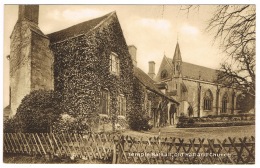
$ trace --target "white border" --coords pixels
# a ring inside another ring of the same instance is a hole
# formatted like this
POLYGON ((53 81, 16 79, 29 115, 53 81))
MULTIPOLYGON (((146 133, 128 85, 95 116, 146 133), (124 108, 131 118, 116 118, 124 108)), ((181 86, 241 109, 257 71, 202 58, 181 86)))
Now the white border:
MULTIPOLYGON (((40 0, 36 1, 30 0, 25 0, 21 1, 15 0, 1 0, 0 4, 1 17, 0 15, 1 23, 0 32, 4 33, 3 29, 4 21, 3 23, 4 8, 4 4, 195 4, 193 3, 200 4, 256 4, 258 10, 258 4, 259 0, 258 1, 254 0, 227 0, 223 1, 219 0, 198 0, 196 1, 192 0, 172 1, 174 0, 152 0, 146 1, 142 0, 123 0, 125 1, 119 0, 99 0, 91 1, 69 0, 71 1, 65 0, 61 1, 53 0, 44 0, 46 1, 40 0)), ((74 165, 66 164, 53 164, 43 165, 35 164, 31 165, 27 164, 3 164, 3 160, 1 160, 0 166, 3 167, 39 167, 60 167, 65 168, 73 166, 81 167, 92 166, 96 167, 105 166, 121 167, 122 165, 98 165, 90 164, 92 165, 80 164, 72 164, 74 165)), ((259 92, 257 88, 256 89, 256 130, 258 130, 259 125, 257 121, 259 120, 258 109, 260 102, 259 95, 258 97, 259 92)), ((214 167, 228 167, 231 165, 176 165, 179 167, 185 167, 190 166, 195 167, 203 167, 207 166, 214 167)), ((245 165, 252 167, 259 167, 259 162, 257 159, 257 155, 259 152, 259 143, 256 143, 255 165, 245 165)), ((3 148, 2 135, 2 131, 1 129, 0 140, 0 155, 1 159, 4 157, 2 152, 3 148)), ((2 34, 0 42, 0 51, 2 51, 2 59, 4 59, 3 52, 3 36, 2 34)), ((134 165, 140 167, 145 167, 149 166, 149 168, 158 165, 134 165)), ((3 112, 0 116, 0 120, 1 128, 2 130, 3 118, 3 112)), ((258 21, 260 17, 257 9, 257 27, 257 32, 259 27, 258 21)), ((258 69, 257 67, 256 74, 256 84, 259 80, 258 69)), ((0 106, 3 110, 3 94, 1 94, 1 102, 0 106)), ((3 71, 3 60, 0 65, 3 71)), ((256 50, 260 47, 257 42, 256 50)), ((159 165, 162 166, 176 166, 174 165, 159 165)), ((3 79, 3 73, 1 73, 1 79, 3 79)), ((3 88, 3 83, 1 83, 1 87, 3 88)), ((256 133, 256 142, 258 137, 256 133)), ((258 56, 258 50, 257 52, 256 59, 258 56)), ((233 165, 236 166, 241 166, 239 165, 233 165)), ((126 164, 122 166, 127 166, 126 164)))

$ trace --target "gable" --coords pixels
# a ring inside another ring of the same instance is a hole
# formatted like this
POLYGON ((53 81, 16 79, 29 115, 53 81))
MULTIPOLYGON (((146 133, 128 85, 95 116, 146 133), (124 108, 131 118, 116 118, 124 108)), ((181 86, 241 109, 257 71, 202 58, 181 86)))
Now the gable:
POLYGON ((168 60, 166 56, 164 56, 161 63, 157 74, 155 78, 155 81, 158 82, 165 80, 171 79, 173 71, 172 68, 173 68, 171 64, 172 62, 168 60), (165 71, 167 74, 166 76, 162 78, 162 72, 164 75, 165 71))
POLYGON ((87 21, 83 22, 65 29, 52 33, 47 35, 49 38, 51 43, 53 43, 65 40, 66 39, 70 38, 83 34, 85 34, 96 28, 106 21, 109 18, 113 15, 115 16, 116 15, 115 12, 111 12, 113 13, 110 13, 101 17, 97 18, 87 21))

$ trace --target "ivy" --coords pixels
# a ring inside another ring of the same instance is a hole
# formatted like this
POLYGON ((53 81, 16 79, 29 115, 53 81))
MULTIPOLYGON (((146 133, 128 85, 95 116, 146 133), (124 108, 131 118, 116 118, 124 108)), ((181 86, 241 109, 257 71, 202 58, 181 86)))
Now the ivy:
POLYGON ((113 16, 104 24, 89 33, 65 40, 61 42, 50 44, 54 55, 54 89, 61 95, 60 100, 63 111, 75 118, 79 115, 81 115, 96 122, 99 117, 98 112, 99 111, 100 95, 101 89, 105 88, 109 90, 111 100, 109 117, 113 123, 117 123, 118 109, 117 95, 124 94, 127 101, 126 113, 130 113, 135 105, 133 99, 133 64, 119 23, 115 16, 113 16), (111 74, 109 70, 109 58, 111 52, 115 52, 119 56, 120 64, 120 75, 118 76, 111 74))

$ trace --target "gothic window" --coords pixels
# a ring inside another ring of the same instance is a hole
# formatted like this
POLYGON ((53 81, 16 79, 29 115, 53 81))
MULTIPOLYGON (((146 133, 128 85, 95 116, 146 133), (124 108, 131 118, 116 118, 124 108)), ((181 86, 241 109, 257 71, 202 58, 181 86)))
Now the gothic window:
POLYGON ((100 98, 100 114, 107 114, 108 116, 109 112, 109 108, 110 94, 108 90, 106 89, 105 89, 101 91, 100 98))
POLYGON ((167 70, 163 70, 161 73, 161 79, 167 78, 168 77, 168 73, 167 70))
POLYGON ((241 110, 242 105, 243 101, 242 103, 243 99, 243 98, 242 94, 239 94, 236 99, 236 108, 237 110, 241 110))
POLYGON ((208 89, 205 93, 204 98, 204 106, 203 104, 204 110, 212 110, 212 105, 213 99, 212 92, 209 90, 208 89))
POLYGON ((126 115, 126 97, 125 99, 124 95, 119 95, 118 97, 119 111, 119 115, 124 116, 126 115))
POLYGON ((119 75, 119 60, 118 55, 112 52, 110 55, 110 72, 116 75, 119 75))
POLYGON ((178 63, 176 66, 176 70, 179 71, 180 69, 180 65, 178 63))
POLYGON ((221 112, 224 113, 228 112, 227 111, 227 110, 228 96, 226 92, 223 96, 222 101, 222 108, 221 112))

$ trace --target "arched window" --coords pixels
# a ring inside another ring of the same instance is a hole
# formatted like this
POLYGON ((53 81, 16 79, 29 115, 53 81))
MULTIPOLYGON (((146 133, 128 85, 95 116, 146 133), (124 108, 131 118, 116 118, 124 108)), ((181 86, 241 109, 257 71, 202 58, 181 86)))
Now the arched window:
POLYGON ((209 90, 208 89, 205 93, 204 98, 204 106, 203 104, 204 110, 212 110, 212 105, 213 99, 212 92, 209 90))
POLYGON ((222 113, 227 113, 227 109, 228 99, 228 95, 229 94, 225 93, 222 98, 222 111, 221 109, 222 113))
POLYGON ((167 78, 168 77, 168 73, 167 70, 163 70, 161 73, 161 79, 167 78))
POLYGON ((103 89, 102 91, 101 89, 100 98, 100 114, 107 114, 108 116, 109 112, 109 106, 110 98, 110 94, 108 89, 103 89))
POLYGON ((243 101, 243 95, 241 94, 239 94, 236 99, 236 108, 237 110, 241 110, 242 105, 243 101))

